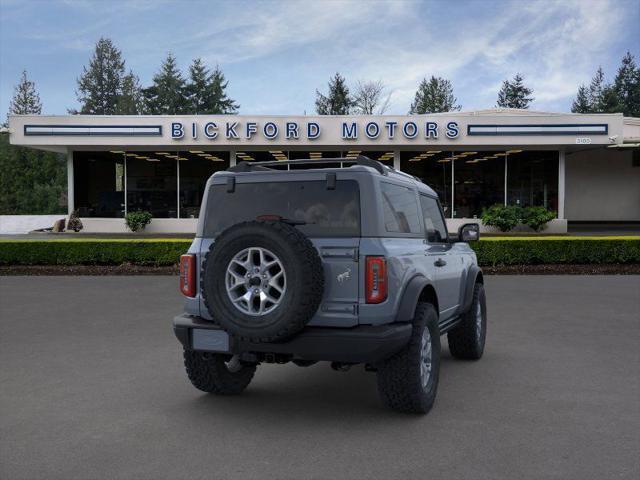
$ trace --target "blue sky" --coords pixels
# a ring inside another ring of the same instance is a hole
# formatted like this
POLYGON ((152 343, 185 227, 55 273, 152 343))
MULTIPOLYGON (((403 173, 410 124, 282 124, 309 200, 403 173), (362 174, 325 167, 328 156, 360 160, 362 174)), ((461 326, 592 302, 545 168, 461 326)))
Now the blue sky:
POLYGON ((406 114, 420 79, 434 74, 451 80, 462 109, 493 107, 501 81, 519 71, 534 90, 535 110, 568 111, 579 83, 587 83, 600 64, 611 80, 625 52, 630 49, 640 64, 640 0, 486 1, 340 1, 336 0, 245 2, 134 0, 0 0, 0 116, 4 117, 15 85, 23 68, 36 83, 46 114, 63 114, 77 105, 75 93, 76 79, 89 60, 96 40, 102 36, 110 37, 122 51, 127 64, 147 85, 169 50, 173 53, 184 71, 193 58, 201 57, 210 65, 220 64, 229 81, 229 95, 241 104, 241 114, 313 114, 316 87, 324 91, 329 77, 339 70, 352 85, 358 80, 383 80, 392 96, 388 113, 406 114))

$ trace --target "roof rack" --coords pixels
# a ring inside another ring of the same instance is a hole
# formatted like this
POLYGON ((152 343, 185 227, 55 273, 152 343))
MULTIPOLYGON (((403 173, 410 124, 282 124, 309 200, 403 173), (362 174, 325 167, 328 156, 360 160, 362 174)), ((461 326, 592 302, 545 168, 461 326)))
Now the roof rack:
POLYGON ((387 175, 389 171, 394 171, 390 167, 386 166, 380 162, 369 158, 360 154, 357 158, 345 158, 311 159, 282 160, 255 162, 243 161, 234 166, 227 169, 227 171, 234 172, 266 171, 271 170, 270 166, 283 165, 292 165, 316 163, 352 163, 358 165, 371 167, 383 175, 387 175))

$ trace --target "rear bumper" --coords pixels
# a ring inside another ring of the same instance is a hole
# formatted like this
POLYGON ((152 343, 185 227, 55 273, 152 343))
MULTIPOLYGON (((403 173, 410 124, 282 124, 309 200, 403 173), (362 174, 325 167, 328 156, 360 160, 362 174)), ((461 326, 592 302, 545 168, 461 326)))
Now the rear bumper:
MULTIPOLYGON (((307 327, 289 341, 274 343, 254 343, 240 340, 231 336, 228 340, 228 353, 263 353, 289 355, 295 359, 357 363, 373 363, 387 358, 396 353, 408 343, 413 327, 408 323, 394 323, 380 326, 361 326, 346 328, 307 327)), ((193 330, 197 329, 221 331, 220 327, 209 321, 184 314, 174 318, 173 324, 175 335, 186 349, 193 350, 193 330)))

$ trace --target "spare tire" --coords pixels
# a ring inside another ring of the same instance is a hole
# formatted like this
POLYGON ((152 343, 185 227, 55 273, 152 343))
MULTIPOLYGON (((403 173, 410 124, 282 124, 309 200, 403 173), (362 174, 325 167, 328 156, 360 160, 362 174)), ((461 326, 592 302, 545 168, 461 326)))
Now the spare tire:
POLYGON ((297 333, 308 323, 319 307, 324 292, 324 276, 321 260, 315 247, 305 235, 294 227, 282 222, 249 221, 237 224, 227 229, 218 236, 206 256, 202 272, 203 294, 206 307, 214 320, 229 333, 242 339, 257 342, 269 342, 283 340, 297 333))

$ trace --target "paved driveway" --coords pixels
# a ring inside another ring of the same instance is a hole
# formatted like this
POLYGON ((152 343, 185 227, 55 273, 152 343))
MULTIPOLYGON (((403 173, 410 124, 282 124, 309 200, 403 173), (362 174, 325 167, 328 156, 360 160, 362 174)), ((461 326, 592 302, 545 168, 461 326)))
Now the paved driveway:
POLYGON ((384 409, 376 396, 375 376, 359 367, 345 373, 332 372, 326 363, 304 369, 293 366, 262 366, 245 395, 228 399, 205 395, 192 388, 182 370, 180 348, 170 328, 170 318, 181 309, 176 277, 0 277, 0 478, 86 479, 91 478, 319 478, 372 478, 567 479, 639 478, 640 424, 640 277, 534 277, 488 277, 487 282, 490 322, 486 356, 478 363, 453 360, 445 348, 438 399, 433 412, 425 417, 404 416, 384 409))

